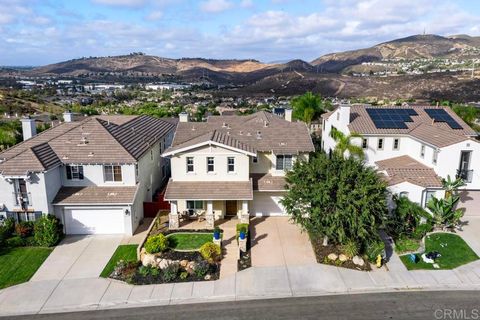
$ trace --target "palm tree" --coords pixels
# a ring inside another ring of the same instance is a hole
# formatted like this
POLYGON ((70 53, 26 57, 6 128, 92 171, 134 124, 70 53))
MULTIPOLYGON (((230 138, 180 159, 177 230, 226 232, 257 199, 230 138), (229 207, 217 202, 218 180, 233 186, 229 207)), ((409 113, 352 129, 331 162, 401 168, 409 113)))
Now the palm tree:
POLYGON ((465 183, 462 178, 457 178, 454 180, 452 180, 449 174, 446 179, 442 179, 442 184, 445 191, 445 198, 448 198, 455 194, 458 189, 459 188, 465 185, 465 183))
POLYGON ((357 145, 352 143, 353 138, 359 138, 363 137, 360 134, 353 132, 351 134, 347 135, 335 128, 332 128, 330 135, 335 141, 336 145, 334 152, 337 156, 344 157, 346 152, 348 151, 348 154, 352 156, 356 156, 360 158, 364 158, 364 152, 361 147, 357 145))
POLYGON ((451 227, 457 225, 460 219, 463 215, 463 211, 460 209, 455 209, 455 205, 459 200, 459 196, 452 196, 441 200, 433 196, 427 204, 427 208, 431 211, 434 223, 437 227, 440 226, 451 227))
POLYGON ((324 112, 324 105, 321 96, 313 94, 312 92, 307 92, 300 96, 293 99, 291 103, 292 105, 294 118, 298 119, 307 123, 308 125, 314 119, 324 112))

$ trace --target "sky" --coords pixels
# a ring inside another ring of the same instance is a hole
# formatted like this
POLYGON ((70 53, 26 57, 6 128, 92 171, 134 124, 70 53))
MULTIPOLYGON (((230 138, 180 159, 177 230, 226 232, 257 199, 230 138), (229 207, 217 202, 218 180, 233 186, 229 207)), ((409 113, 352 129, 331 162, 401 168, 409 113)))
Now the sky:
POLYGON ((369 47, 378 43, 421 33, 445 35, 461 34, 480 35, 480 1, 473 0, 256 0, 66 0, 0 0, 0 65, 29 66, 43 65, 81 57, 122 55, 137 52, 171 58, 189 57, 255 59, 265 62, 282 61, 297 58, 310 61, 326 53, 369 47))

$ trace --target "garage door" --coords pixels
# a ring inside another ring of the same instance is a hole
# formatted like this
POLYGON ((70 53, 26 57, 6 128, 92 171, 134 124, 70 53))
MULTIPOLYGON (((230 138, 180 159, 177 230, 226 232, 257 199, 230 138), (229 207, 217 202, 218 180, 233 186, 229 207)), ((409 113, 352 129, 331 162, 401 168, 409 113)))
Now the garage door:
POLYGON ((258 192, 254 192, 252 207, 250 211, 252 215, 259 216, 283 216, 287 215, 283 207, 280 202, 282 198, 282 193, 258 192))
POLYGON ((480 191, 476 190, 475 191, 469 190, 460 193, 460 200, 457 206, 459 208, 464 208, 465 210, 465 214, 464 212, 465 217, 480 217, 480 191))
POLYGON ((87 209, 84 208, 80 209, 65 209, 64 211, 66 234, 123 234, 125 229, 124 224, 124 220, 123 209, 107 209, 99 208, 87 209))

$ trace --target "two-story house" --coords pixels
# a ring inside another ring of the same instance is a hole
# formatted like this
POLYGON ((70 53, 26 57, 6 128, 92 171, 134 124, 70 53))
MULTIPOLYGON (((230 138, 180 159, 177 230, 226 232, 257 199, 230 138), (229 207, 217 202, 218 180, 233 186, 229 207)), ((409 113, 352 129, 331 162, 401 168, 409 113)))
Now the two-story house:
POLYGON ((161 153, 171 144, 178 119, 159 119, 146 116, 97 116, 85 118, 80 121, 72 121, 71 113, 64 114, 65 122, 37 135, 34 119, 22 119, 25 140, 0 154, 0 215, 13 217, 18 220, 34 220, 39 216, 47 213, 54 214, 62 221, 66 234, 132 234, 143 218, 143 201, 152 201, 152 194, 166 181, 169 170, 169 160, 161 158, 161 153))
POLYGON ((347 135, 354 132, 360 134, 363 138, 357 138, 352 141, 364 149, 366 163, 377 168, 385 177, 388 182, 390 191, 398 195, 407 196, 413 201, 425 206, 431 197, 435 195, 439 197, 443 195, 441 178, 446 178, 449 174, 451 178, 460 177, 465 181, 465 190, 480 190, 480 142, 476 140, 477 134, 459 117, 448 107, 423 106, 381 107, 368 105, 352 104, 341 104, 333 111, 323 115, 322 149, 328 153, 334 151, 336 143, 330 134, 333 127, 347 135))
POLYGON ((237 216, 243 220, 250 215, 286 215, 280 202, 285 191, 285 172, 290 169, 297 159, 307 159, 309 152, 315 151, 305 122, 291 122, 291 110, 287 110, 285 119, 267 112, 259 112, 246 116, 211 116, 204 122, 188 122, 188 114, 181 114, 172 145, 162 156, 171 158, 172 175, 167 186, 165 197, 171 203, 170 228, 179 227, 179 215, 201 213, 206 214, 206 227, 213 227, 215 220, 231 216, 237 216))

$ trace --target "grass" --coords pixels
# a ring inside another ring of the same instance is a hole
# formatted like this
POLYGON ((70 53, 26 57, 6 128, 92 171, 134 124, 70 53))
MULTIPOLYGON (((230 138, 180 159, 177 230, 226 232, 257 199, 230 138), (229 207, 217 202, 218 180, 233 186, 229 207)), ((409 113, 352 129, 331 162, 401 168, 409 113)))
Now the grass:
POLYGON ((0 250, 0 289, 25 282, 29 280, 43 263, 53 250, 53 248, 35 247, 18 247, 16 248, 0 250))
POLYGON ((420 240, 407 238, 401 238, 395 241, 395 251, 400 254, 402 253, 414 251, 418 250, 420 246, 420 240))
POLYGON ((198 250, 201 246, 207 242, 211 242, 213 238, 213 233, 174 233, 167 236, 169 240, 169 247, 175 250, 198 250))
POLYGON ((134 244, 132 245, 122 245, 118 246, 116 250, 103 270, 99 276, 106 278, 110 276, 118 262, 118 261, 122 260, 127 261, 137 261, 137 249, 138 245, 134 244))
MULTIPOLYGON (((428 236, 425 240, 426 252, 437 251, 442 255, 436 261, 440 268, 441 269, 452 269, 462 265, 480 259, 477 255, 460 236, 448 233, 435 233, 428 236)), ((411 262, 408 255, 400 256, 402 261, 409 270, 413 270, 424 269, 431 270, 435 269, 432 264, 426 263, 419 256, 420 260, 418 263, 411 262)))

